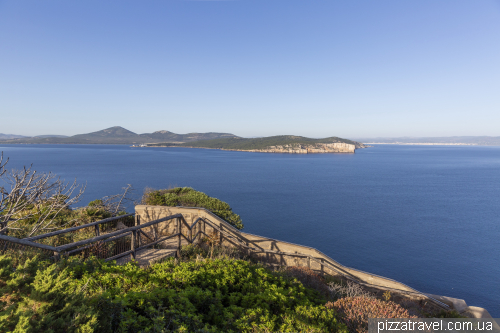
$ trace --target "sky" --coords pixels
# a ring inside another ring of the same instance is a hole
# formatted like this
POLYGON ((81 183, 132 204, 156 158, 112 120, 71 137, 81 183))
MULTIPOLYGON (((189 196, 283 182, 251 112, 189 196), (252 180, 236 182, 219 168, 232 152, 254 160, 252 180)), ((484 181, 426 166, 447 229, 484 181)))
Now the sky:
POLYGON ((500 136, 500 0, 452 0, 304 1, 300 0, 180 1, 169 0, 127 1, 0 0, 0 133, 32 136, 48 134, 71 135, 91 132, 114 126, 121 126, 137 133, 167 130, 177 133, 200 132, 227 132, 246 137, 288 134, 316 137, 338 136, 347 138, 476 135, 500 136))

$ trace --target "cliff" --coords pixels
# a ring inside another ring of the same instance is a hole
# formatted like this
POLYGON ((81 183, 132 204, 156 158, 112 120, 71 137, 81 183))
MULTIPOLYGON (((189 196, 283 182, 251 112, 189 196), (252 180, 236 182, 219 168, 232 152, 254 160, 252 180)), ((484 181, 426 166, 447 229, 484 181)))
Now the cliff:
POLYGON ((354 153, 356 148, 354 144, 340 143, 316 143, 314 144, 292 144, 271 146, 261 149, 242 150, 240 149, 223 149, 226 150, 248 151, 253 152, 278 153, 304 154, 319 153, 354 153))

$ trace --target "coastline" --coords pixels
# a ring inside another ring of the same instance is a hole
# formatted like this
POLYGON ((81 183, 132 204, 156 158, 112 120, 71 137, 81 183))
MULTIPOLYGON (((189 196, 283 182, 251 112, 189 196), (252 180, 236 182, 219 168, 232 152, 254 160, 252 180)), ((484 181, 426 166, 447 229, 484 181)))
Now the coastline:
POLYGON ((362 143, 366 145, 368 144, 381 145, 430 145, 438 145, 457 146, 490 146, 488 145, 484 145, 469 143, 411 143, 393 142, 389 143, 377 142, 371 142, 367 143, 362 143))
POLYGON ((188 146, 166 145, 162 146, 156 145, 149 146, 146 144, 142 144, 140 145, 135 145, 129 146, 135 148, 144 148, 148 147, 157 148, 165 147, 174 148, 188 148, 209 149, 213 149, 227 151, 253 152, 256 153, 267 153, 290 154, 314 154, 333 153, 350 154, 354 154, 356 149, 361 149, 354 146, 355 145, 346 144, 342 144, 341 143, 342 147, 333 146, 337 144, 322 144, 321 148, 320 146, 314 147, 297 148, 278 146, 273 146, 266 149, 240 149, 218 148, 188 146))

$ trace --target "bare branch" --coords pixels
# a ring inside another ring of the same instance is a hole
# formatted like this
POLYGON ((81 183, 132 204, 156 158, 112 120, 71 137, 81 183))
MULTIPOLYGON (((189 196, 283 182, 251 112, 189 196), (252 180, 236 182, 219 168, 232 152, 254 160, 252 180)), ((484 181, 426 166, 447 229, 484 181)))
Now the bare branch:
POLYGON ((123 188, 124 192, 122 194, 118 194, 110 196, 106 196, 99 200, 97 200, 102 208, 113 215, 116 215, 120 211, 125 210, 124 202, 134 202, 129 196, 133 189, 132 185, 128 184, 127 187, 123 188))
POLYGON ((132 189, 132 185, 128 183, 126 188, 124 188, 124 192, 120 199, 120 200, 116 206, 116 208, 114 214, 118 213, 119 209, 123 206, 121 206, 123 200, 126 196, 127 192, 132 189))
POLYGON ((4 163, 3 161, 4 157, 3 156, 3 150, 0 155, 0 177, 7 172, 6 171, 5 165, 8 163, 9 159, 7 157, 7 159, 4 163))
POLYGON ((86 185, 80 185, 75 181, 71 183, 67 183, 54 175, 50 173, 38 173, 32 169, 32 165, 27 168, 25 167, 21 170, 6 170, 7 159, 4 163, 3 152, 0 156, 0 234, 4 233, 9 230, 27 230, 27 238, 38 232, 48 229, 52 229, 57 216, 64 210, 78 202, 86 189, 86 185))

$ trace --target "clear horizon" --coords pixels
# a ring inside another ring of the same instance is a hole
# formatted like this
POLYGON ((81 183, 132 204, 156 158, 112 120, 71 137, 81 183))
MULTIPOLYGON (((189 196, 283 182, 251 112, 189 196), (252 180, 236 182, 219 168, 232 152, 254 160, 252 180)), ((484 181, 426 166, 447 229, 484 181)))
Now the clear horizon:
POLYGON ((335 136, 349 138, 477 136, 500 136, 500 31, 500 0, 462 1, 392 1, 378 2, 360 1, 343 3, 288 1, 179 1, 138 3, 130 1, 107 3, 91 0, 84 2, 30 1, 0 1, 0 133, 31 136, 42 135, 73 135, 93 132, 114 126, 121 126, 138 134, 164 130, 182 134, 192 132, 226 132, 245 137, 254 137, 290 134, 311 137, 335 136))

